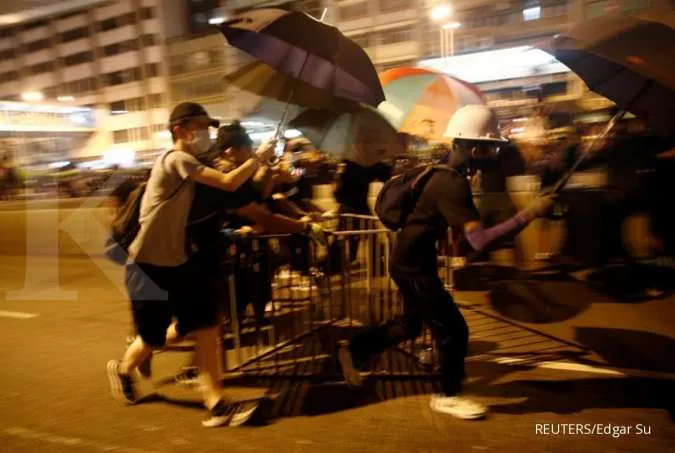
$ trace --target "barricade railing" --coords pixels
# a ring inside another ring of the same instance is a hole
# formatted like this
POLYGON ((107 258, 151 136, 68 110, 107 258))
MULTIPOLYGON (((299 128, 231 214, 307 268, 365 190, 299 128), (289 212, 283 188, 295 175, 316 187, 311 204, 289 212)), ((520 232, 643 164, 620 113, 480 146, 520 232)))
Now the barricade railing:
MULTIPOLYGON (((334 376, 337 372, 334 357, 337 342, 364 326, 385 322, 402 313, 402 302, 395 285, 389 277, 389 258, 395 235, 387 229, 373 216, 347 214, 325 222, 332 228, 327 245, 318 245, 301 236, 283 235, 254 236, 240 239, 232 244, 223 263, 223 274, 226 278, 229 297, 227 319, 223 325, 222 346, 223 367, 225 371, 269 376, 294 374, 334 376), (299 371, 301 363, 327 361, 318 374, 315 370, 309 373, 299 371), (262 295, 264 300, 255 300, 262 295)), ((435 352, 427 329, 420 337, 403 345, 397 353, 405 356, 405 366, 392 366, 396 359, 382 359, 374 371, 378 375, 391 376, 425 375, 434 370, 430 365, 435 352)))

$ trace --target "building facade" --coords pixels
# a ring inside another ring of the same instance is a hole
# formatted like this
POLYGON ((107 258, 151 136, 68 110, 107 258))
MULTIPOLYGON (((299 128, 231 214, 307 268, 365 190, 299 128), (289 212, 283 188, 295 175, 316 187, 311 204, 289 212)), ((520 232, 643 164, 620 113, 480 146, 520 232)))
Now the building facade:
MULTIPOLYGON (((98 130, 81 149, 73 151, 82 157, 106 154, 114 161, 116 155, 127 162, 130 153, 141 160, 170 145, 166 125, 169 108, 187 99, 204 103, 213 115, 226 120, 247 115, 259 100, 224 85, 223 76, 252 60, 246 54, 226 45, 225 40, 212 25, 250 8, 275 6, 300 10, 319 18, 325 12, 325 19, 363 47, 380 71, 402 65, 413 65, 441 58, 441 40, 446 42, 446 53, 459 57, 477 52, 531 45, 563 31, 575 22, 613 12, 640 14, 675 6, 672 0, 237 0, 92 0, 84 7, 56 12, 7 25, 0 19, 0 100, 19 100, 27 93, 40 92, 47 102, 62 102, 95 109, 98 130), (440 4, 450 5, 452 13, 440 21, 432 18, 432 10, 440 4), (448 20, 454 25, 450 31, 441 32, 448 20), (450 36, 449 53, 447 44, 448 32, 450 36)), ((603 106, 607 101, 587 93, 582 82, 569 72, 538 74, 534 72, 513 78, 482 79, 478 84, 491 105, 503 116, 520 115, 542 98, 564 101, 584 99, 590 106, 603 106)), ((445 58, 449 73, 459 59, 445 58)), ((499 71, 499 66, 486 68, 487 73, 499 71)))
POLYGON ((0 27, 0 100, 20 100, 28 95, 46 104, 62 104, 93 108, 96 113, 97 132, 80 148, 68 151, 70 157, 78 158, 97 157, 105 154, 114 162, 117 155, 122 163, 127 163, 130 156, 158 148, 157 132, 166 129, 168 99, 166 95, 168 88, 163 44, 165 40, 163 20, 160 14, 160 0, 117 0, 91 3, 85 8, 54 13, 23 23, 0 27))

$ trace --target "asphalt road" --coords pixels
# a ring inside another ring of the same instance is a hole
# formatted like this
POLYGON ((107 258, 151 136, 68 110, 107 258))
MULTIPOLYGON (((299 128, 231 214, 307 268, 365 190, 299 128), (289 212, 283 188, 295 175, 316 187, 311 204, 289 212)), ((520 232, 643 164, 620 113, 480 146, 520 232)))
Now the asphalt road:
MULTIPOLYGON (((0 256, 0 452, 118 452, 122 453, 179 452, 455 452, 670 452, 675 451, 672 390, 674 375, 672 356, 675 327, 673 298, 639 304, 595 303, 571 319, 544 324, 527 324, 533 332, 494 319, 494 310, 479 293, 457 295, 468 303, 465 313, 473 330, 467 390, 492 408, 487 420, 467 422, 431 412, 427 404, 431 384, 374 379, 360 392, 350 392, 342 382, 235 382, 230 391, 241 399, 270 394, 268 418, 258 426, 204 430, 199 423, 204 414, 197 391, 168 386, 159 389, 161 397, 134 407, 121 406, 110 397, 105 372, 105 361, 121 356, 130 320, 121 288, 121 270, 106 263, 73 258, 59 260, 57 270, 48 257, 37 258, 27 267, 25 258, 0 256), (534 351, 529 360, 515 352, 534 351)), ((156 358, 154 376, 169 376, 187 357, 185 353, 165 353, 156 358)))

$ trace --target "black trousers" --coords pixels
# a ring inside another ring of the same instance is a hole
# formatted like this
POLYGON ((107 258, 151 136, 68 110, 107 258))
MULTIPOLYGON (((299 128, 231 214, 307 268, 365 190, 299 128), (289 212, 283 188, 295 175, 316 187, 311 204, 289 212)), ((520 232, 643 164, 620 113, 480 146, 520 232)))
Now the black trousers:
POLYGON ((446 290, 441 280, 436 276, 428 276, 411 278, 393 274, 392 276, 403 296, 403 315, 381 325, 361 333, 354 337, 350 345, 350 349, 354 359, 355 366, 359 368, 372 357, 397 344, 418 337, 421 333, 424 322, 429 327, 438 350, 442 377, 442 392, 449 396, 459 393, 465 376, 465 358, 467 354, 469 333, 467 324, 452 297, 446 290))

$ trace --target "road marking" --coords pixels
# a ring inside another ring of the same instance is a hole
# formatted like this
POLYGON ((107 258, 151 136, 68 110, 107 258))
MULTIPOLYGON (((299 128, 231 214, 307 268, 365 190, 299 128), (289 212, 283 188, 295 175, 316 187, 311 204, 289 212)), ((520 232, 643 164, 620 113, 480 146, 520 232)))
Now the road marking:
POLYGON ((148 450, 136 448, 123 447, 118 445, 104 444, 80 438, 60 436, 53 433, 37 431, 22 427, 8 427, 3 429, 4 433, 18 438, 27 439, 41 440, 48 443, 66 446, 79 446, 97 450, 104 452, 108 452, 112 451, 120 453, 160 453, 154 450, 148 450))
POLYGON ((675 373, 622 368, 607 366, 597 366, 571 362, 567 361, 545 361, 537 362, 532 360, 518 358, 504 357, 495 357, 488 360, 498 364, 511 365, 526 365, 533 368, 537 368, 566 371, 572 371, 615 376, 650 378, 668 380, 675 380, 675 373))
POLYGON ((10 311, 0 310, 0 317, 3 317, 17 319, 28 319, 33 318, 39 316, 38 314, 21 312, 10 311))

